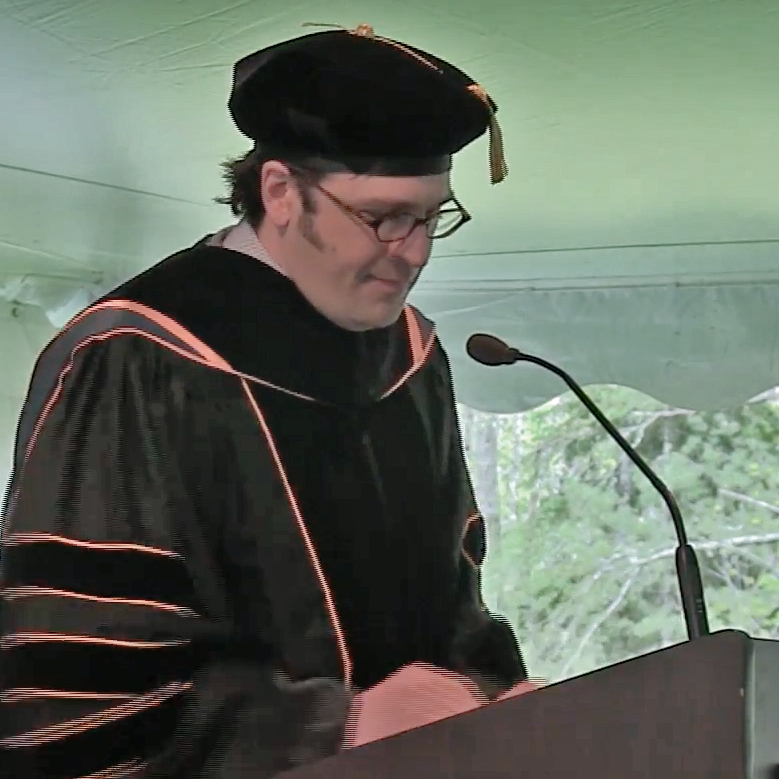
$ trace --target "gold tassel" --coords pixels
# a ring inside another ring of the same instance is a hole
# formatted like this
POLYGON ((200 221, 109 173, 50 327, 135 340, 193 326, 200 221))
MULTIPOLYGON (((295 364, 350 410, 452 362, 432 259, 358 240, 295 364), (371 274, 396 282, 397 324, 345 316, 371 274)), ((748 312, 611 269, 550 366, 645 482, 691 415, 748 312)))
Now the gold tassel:
POLYGON ((469 91, 483 101, 490 111, 489 130, 489 153, 491 184, 497 184, 505 180, 508 174, 508 166, 506 162, 502 132, 486 90, 478 84, 474 84, 468 87, 469 91))

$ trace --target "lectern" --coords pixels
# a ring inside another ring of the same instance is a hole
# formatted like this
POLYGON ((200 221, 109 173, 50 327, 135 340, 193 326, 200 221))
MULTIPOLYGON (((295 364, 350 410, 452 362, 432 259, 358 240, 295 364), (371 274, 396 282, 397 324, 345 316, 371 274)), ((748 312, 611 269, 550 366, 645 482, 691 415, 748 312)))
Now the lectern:
POLYGON ((493 779, 513 777, 536 779, 778 779, 779 767, 779 642, 753 639, 738 631, 723 631, 605 668, 528 694, 378 742, 287 772, 288 779, 493 779))

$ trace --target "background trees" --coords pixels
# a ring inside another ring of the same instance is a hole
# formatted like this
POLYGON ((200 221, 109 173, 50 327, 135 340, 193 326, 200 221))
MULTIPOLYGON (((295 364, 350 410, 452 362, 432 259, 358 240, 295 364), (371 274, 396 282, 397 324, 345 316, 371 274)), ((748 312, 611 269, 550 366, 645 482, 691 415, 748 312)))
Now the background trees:
MULTIPOLYGON (((515 416, 490 415, 460 407, 463 437, 477 496, 489 530, 489 549, 485 570, 485 597, 490 608, 505 615, 516 628, 532 674, 556 681, 685 639, 685 632, 674 568, 675 537, 670 517, 659 495, 570 392, 540 408, 515 416)), ((779 550, 779 447, 779 391, 771 391, 736 409, 703 413, 671 408, 628 388, 603 386, 589 392, 675 493, 700 560, 712 630, 731 626, 761 637, 779 637, 779 579, 776 575, 779 550)))

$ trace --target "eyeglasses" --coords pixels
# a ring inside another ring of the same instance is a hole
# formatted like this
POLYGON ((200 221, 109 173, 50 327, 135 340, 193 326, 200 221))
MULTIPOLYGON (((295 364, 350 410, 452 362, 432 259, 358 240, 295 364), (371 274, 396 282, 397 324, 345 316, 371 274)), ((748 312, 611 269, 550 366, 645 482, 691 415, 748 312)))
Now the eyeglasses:
POLYGON ((454 196, 431 216, 423 218, 407 213, 390 214, 382 217, 373 219, 366 216, 317 184, 316 188, 342 210, 373 231, 377 239, 384 244, 407 239, 417 227, 424 226, 427 236, 432 239, 439 239, 449 236, 473 218, 454 196), (452 203, 454 207, 446 207, 448 203, 452 203))

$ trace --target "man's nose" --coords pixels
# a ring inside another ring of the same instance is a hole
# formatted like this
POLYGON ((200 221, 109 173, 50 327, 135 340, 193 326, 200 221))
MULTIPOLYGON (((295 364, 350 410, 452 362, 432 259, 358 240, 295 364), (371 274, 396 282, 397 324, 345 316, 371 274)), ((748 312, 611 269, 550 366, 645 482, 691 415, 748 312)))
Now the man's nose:
POLYGON ((428 236, 424 226, 420 224, 407 238, 394 241, 390 246, 390 254, 395 257, 401 260, 411 268, 415 270, 423 268, 427 263, 430 257, 432 241, 428 236))

